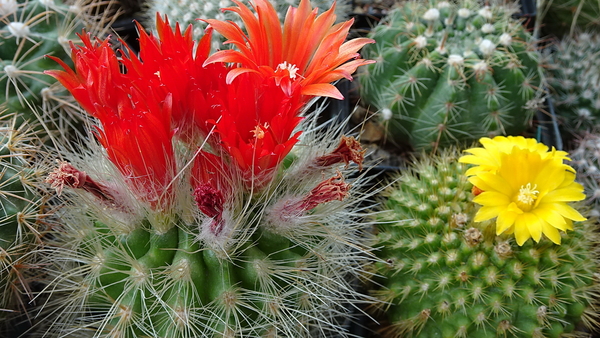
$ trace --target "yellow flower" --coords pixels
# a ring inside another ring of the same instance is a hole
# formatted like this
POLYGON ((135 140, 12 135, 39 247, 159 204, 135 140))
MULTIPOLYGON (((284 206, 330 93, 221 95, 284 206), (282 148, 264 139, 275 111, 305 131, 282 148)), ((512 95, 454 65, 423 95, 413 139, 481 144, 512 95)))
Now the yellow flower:
POLYGON ((542 151, 543 145, 519 138, 509 147, 507 140, 495 140, 483 141, 488 143, 487 153, 476 148, 468 150, 474 155, 466 155, 467 159, 461 158, 461 162, 479 164, 480 170, 471 171, 469 181, 475 186, 483 191, 472 200, 476 203, 482 205, 475 217, 474 222, 480 222, 496 218, 496 234, 514 234, 518 245, 521 245, 531 237, 538 243, 543 234, 556 244, 560 244, 561 240, 559 231, 573 230, 572 222, 586 220, 581 214, 566 203, 585 199, 582 186, 574 181, 575 175, 572 168, 561 161, 566 158, 566 152, 542 151))
POLYGON ((462 156, 458 162, 476 165, 466 171, 467 176, 475 175, 481 172, 489 171, 494 172, 500 167, 500 158, 501 154, 510 153, 514 147, 521 149, 527 149, 533 152, 538 152, 543 159, 550 157, 561 163, 564 160, 570 160, 566 151, 558 151, 553 148, 549 152, 549 147, 532 138, 525 138, 521 136, 497 136, 492 139, 485 137, 478 140, 483 146, 483 148, 471 148, 464 151, 472 155, 462 156))

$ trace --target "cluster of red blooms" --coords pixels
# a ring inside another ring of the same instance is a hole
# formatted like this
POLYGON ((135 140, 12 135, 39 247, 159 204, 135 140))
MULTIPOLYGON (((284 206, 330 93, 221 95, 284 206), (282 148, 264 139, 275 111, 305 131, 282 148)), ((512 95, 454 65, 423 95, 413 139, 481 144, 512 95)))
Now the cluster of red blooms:
POLYGON ((283 28, 275 10, 267 0, 253 0, 253 11, 236 0, 236 7, 223 9, 238 13, 243 21, 245 32, 234 23, 208 19, 209 27, 201 40, 195 43, 190 26, 182 33, 178 25, 172 30, 167 19, 157 16, 157 37, 146 34, 140 25, 140 53, 138 57, 130 50, 120 51, 120 59, 106 40, 93 42, 87 34, 81 34, 82 46, 71 45, 74 70, 58 59, 65 71, 47 71, 67 88, 84 109, 100 121, 95 133, 111 160, 126 178, 136 195, 156 209, 168 209, 172 199, 173 182, 178 170, 172 140, 176 138, 194 148, 205 142, 203 148, 197 152, 191 175, 195 198, 202 212, 211 217, 218 217, 221 211, 218 206, 227 195, 231 179, 228 175, 238 175, 246 186, 258 189, 269 181, 283 159, 297 142, 300 132, 294 132, 301 120, 300 111, 313 96, 324 96, 342 99, 342 94, 330 83, 342 78, 350 78, 357 67, 372 62, 359 58, 358 49, 373 40, 360 38, 345 42, 352 21, 336 24, 333 8, 319 15, 311 7, 309 0, 302 0, 297 8, 289 8, 283 28), (212 29, 222 34, 237 49, 218 51, 210 55, 212 29))

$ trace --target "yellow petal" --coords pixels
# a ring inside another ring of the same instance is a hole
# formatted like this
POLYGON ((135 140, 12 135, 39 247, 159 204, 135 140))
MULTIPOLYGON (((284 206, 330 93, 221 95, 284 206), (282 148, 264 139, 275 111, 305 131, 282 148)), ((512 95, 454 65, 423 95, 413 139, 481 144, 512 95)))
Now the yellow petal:
POLYGON ((552 226, 561 230, 566 231, 567 229, 567 224, 564 217, 560 213, 553 209, 552 209, 551 205, 542 205, 532 210, 532 212, 552 226))
POLYGON ((492 173, 487 172, 485 173, 480 173, 477 177, 473 177, 469 180, 471 183, 484 191, 496 191, 503 194, 507 196, 512 196, 514 191, 511 186, 502 176, 492 173))
POLYGON ((562 184, 565 179, 565 173, 566 175, 565 167, 562 163, 556 164, 551 160, 541 161, 541 168, 537 170, 535 177, 532 182, 533 183, 537 184, 539 191, 552 191, 558 188, 562 184))
POLYGON ((551 191, 545 195, 540 199, 540 203, 568 202, 585 200, 586 196, 583 192, 584 189, 580 190, 573 186, 568 186, 570 187, 555 190, 551 191))
POLYGON ((483 207, 479 209, 475 216, 474 221, 475 222, 480 222, 488 220, 498 216, 498 215, 501 211, 505 209, 505 207, 491 207, 483 206, 483 207))
POLYGON ((543 224, 543 231, 544 235, 550 239, 553 243, 557 244, 561 244, 561 237, 559 232, 556 228, 549 224, 545 222, 543 224))
POLYGON ((561 203, 554 203, 550 204, 552 208, 566 218, 570 219, 574 221, 584 221, 587 219, 586 218, 582 216, 579 212, 570 206, 563 202, 559 202, 561 203))
POLYGON ((524 214, 520 216, 523 217, 527 223, 528 228, 531 236, 536 242, 540 241, 543 230, 543 223, 545 223, 545 221, 541 220, 538 216, 533 213, 524 213, 524 214))
POLYGON ((499 214, 496 223, 496 234, 499 235, 504 232, 511 227, 514 223, 518 215, 517 213, 507 210, 505 210, 499 214))
POLYGON ((515 237, 516 240, 518 245, 521 246, 531 237, 526 221, 523 217, 518 217, 515 221, 514 231, 515 237))
POLYGON ((473 202, 485 206, 499 206, 503 205, 505 206, 511 203, 509 197, 505 195, 495 191, 485 191, 474 198, 473 197, 473 202))

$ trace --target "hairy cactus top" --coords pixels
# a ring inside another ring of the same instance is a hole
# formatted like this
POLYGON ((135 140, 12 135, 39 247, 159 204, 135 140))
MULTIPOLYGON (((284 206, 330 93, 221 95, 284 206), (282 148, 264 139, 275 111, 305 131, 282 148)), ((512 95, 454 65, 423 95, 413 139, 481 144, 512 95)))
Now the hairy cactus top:
POLYGON ((583 199, 581 186, 571 180, 573 173, 562 162, 563 154, 549 153, 547 147, 520 138, 489 141, 484 148, 473 148, 465 161, 473 164, 473 156, 479 159, 478 166, 467 170, 465 163, 459 163, 457 153, 452 151, 435 158, 424 158, 409 172, 403 173, 396 184, 389 188, 386 205, 387 213, 378 227, 377 244, 383 248, 378 255, 383 261, 376 265, 376 271, 386 278, 379 281, 386 287, 373 293, 391 305, 381 305, 386 317, 386 337, 543 337, 584 336, 576 330, 580 322, 592 327, 597 323, 598 261, 598 239, 593 221, 587 221, 566 202, 583 199), (539 174, 519 171, 518 165, 538 161, 539 174), (505 180, 504 185, 486 183, 501 180, 505 180), (550 167, 556 170, 550 175, 550 167), (469 181, 477 183, 475 188, 469 181))
POLYGON ((511 18, 513 11, 501 5, 483 6, 473 1, 460 1, 456 4, 444 1, 422 2, 410 1, 402 4, 369 34, 377 43, 365 48, 364 55, 379 61, 363 69, 360 76, 361 92, 364 103, 380 113, 380 117, 387 126, 388 139, 404 146, 408 145, 416 149, 428 149, 455 144, 461 141, 471 142, 482 136, 520 133, 528 126, 535 110, 540 104, 541 73, 532 39, 519 22, 511 18))
POLYGON ((65 71, 49 71, 71 91, 84 108, 99 121, 94 131, 105 153, 93 146, 87 155, 64 154, 72 163, 62 162, 48 177, 48 182, 64 195, 64 227, 53 236, 55 249, 49 258, 55 291, 47 311, 50 334, 93 331, 96 337, 253 337, 266 336, 307 337, 324 336, 343 329, 338 325, 344 304, 357 300, 347 278, 358 273, 365 252, 360 237, 362 225, 356 220, 361 196, 344 179, 349 162, 362 163, 363 152, 354 138, 331 139, 333 132, 317 138, 310 120, 301 118, 302 111, 313 96, 325 95, 338 98, 342 95, 329 82, 351 74, 367 60, 357 59, 356 51, 370 39, 345 40, 350 23, 335 25, 333 11, 315 16, 308 1, 302 1, 297 9, 291 11, 282 30, 276 11, 266 0, 255 0, 256 15, 243 4, 235 9, 249 28, 245 33, 234 23, 208 19, 211 26, 229 39, 239 50, 225 50, 210 55, 210 31, 195 45, 190 28, 183 33, 158 16, 158 38, 141 32, 139 58, 130 53, 119 59, 106 41, 93 42, 85 35, 83 47, 73 47, 75 71, 64 64, 65 71))

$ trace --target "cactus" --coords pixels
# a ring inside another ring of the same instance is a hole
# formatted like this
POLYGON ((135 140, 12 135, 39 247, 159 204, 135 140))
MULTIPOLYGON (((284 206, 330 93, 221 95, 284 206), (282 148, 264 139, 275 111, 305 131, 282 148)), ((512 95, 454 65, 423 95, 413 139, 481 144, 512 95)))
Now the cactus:
POLYGON ((548 70, 548 83, 552 90, 556 111, 563 129, 571 137, 581 135, 586 131, 595 131, 598 127, 597 120, 600 116, 600 81, 600 59, 597 55, 600 51, 600 35, 591 33, 579 33, 571 37, 565 37, 555 45, 552 51, 548 50, 544 55, 548 70))
POLYGON ((74 32, 84 28, 96 35, 102 35, 101 30, 108 28, 105 18, 97 12, 100 5, 90 0, 77 0, 70 5, 64 4, 58 0, 5 0, 0 5, 0 91, 9 113, 16 112, 22 121, 41 121, 34 124, 49 131, 57 129, 65 130, 72 129, 77 106, 62 86, 49 76, 42 74, 44 70, 57 68, 56 63, 44 56, 51 55, 69 61, 68 41, 76 38, 74 32))
POLYGON ((86 110, 98 120, 93 131, 102 146, 91 144, 88 152, 64 151, 60 157, 72 162, 62 161, 46 178, 65 203, 60 207, 62 225, 52 237, 47 262, 50 279, 50 300, 42 311, 47 314, 45 333, 51 336, 88 335, 96 337, 318 337, 345 330, 340 324, 348 307, 359 299, 351 284, 366 256, 362 235, 365 225, 359 222, 362 202, 369 194, 357 194, 365 179, 353 179, 352 186, 343 179, 356 169, 348 166, 351 161, 361 165, 364 155, 358 142, 350 137, 333 138, 342 128, 334 127, 331 132, 317 135, 316 116, 300 118, 302 111, 315 94, 339 96, 331 81, 350 74, 367 61, 360 59, 348 62, 369 39, 344 42, 350 24, 335 25, 332 11, 315 18, 307 0, 288 16, 292 23, 281 26, 272 5, 263 0, 253 2, 261 20, 241 3, 238 12, 253 30, 247 35, 229 23, 211 19, 210 26, 230 33, 228 39, 248 41, 258 50, 222 51, 210 55, 210 30, 195 46, 191 30, 170 29, 169 22, 158 17, 159 37, 140 32, 140 57, 123 52, 119 59, 106 40, 93 42, 89 36, 82 36, 83 46, 72 46, 76 72, 63 63, 64 71, 48 71, 69 89, 86 110), (251 62, 226 65, 221 59, 244 54, 251 62), (297 44, 305 47, 306 55, 286 52, 297 44), (324 69, 322 59, 335 60, 324 69), (290 47, 280 40, 290 36, 290 47))
POLYGON ((15 333, 15 321, 27 318, 26 311, 31 308, 28 304, 34 298, 31 288, 33 277, 39 269, 35 269, 36 259, 32 253, 39 243, 47 223, 44 213, 44 199, 40 193, 41 183, 40 174, 32 169, 32 160, 38 156, 40 143, 31 127, 24 123, 18 126, 17 119, 13 114, 9 114, 4 111, 0 121, 0 324, 0 334, 12 337, 15 333))
POLYGON ((362 69, 359 77, 361 97, 364 105, 377 112, 386 130, 386 138, 402 147, 411 147, 415 150, 433 149, 463 142, 474 142, 478 137, 503 134, 520 134, 530 125, 534 111, 542 103, 540 86, 542 77, 532 37, 524 29, 519 22, 511 18, 512 9, 499 5, 481 6, 471 1, 460 1, 456 4, 444 1, 420 2, 408 1, 393 11, 369 34, 377 43, 364 48, 363 55, 379 61, 362 69))
POLYGON ((577 140, 576 146, 572 152, 571 158, 573 162, 574 169, 576 169, 578 177, 584 187, 587 198, 585 202, 591 206, 590 214, 594 216, 600 216, 600 211, 598 207, 600 204, 600 163, 597 162, 600 157, 600 138, 597 134, 591 133, 587 133, 577 140))
POLYGON ((545 0, 540 2, 539 7, 538 6, 541 19, 542 29, 545 34, 552 34, 560 38, 572 35, 578 30, 589 30, 598 31, 600 27, 600 3, 595 0, 545 0))
MULTIPOLYGON (((380 222, 374 245, 383 248, 376 254, 382 261, 374 265, 374 273, 384 276, 379 282, 386 287, 372 292, 385 303, 377 308, 387 324, 382 330, 386 337, 583 337, 580 322, 588 326, 597 325, 598 259, 598 235, 593 221, 576 222, 572 226, 573 230, 561 235, 544 228, 545 237, 538 235, 528 223, 531 234, 523 233, 523 224, 516 223, 512 229, 503 230, 500 224, 490 220, 489 207, 480 208, 473 202, 491 198, 469 182, 478 182, 467 178, 467 165, 458 161, 458 153, 454 150, 447 150, 441 155, 421 158, 409 171, 401 173, 386 192, 385 213, 380 222)), ((525 150, 523 144, 499 150, 508 153, 526 152, 529 159, 537 156, 544 163, 555 161, 561 162, 565 155, 561 152, 553 153, 538 144, 525 150), (557 158, 544 157, 556 154, 557 158)), ((543 204, 546 193, 541 185, 521 187, 520 194, 529 192, 531 199, 539 198, 543 204)), ((571 182, 573 188, 578 192, 581 186, 571 182)), ((482 150, 472 154, 481 155, 482 150)), ((543 179, 552 180, 548 175, 543 179)))
MULTIPOLYGON (((152 18, 158 13, 169 16, 173 22, 177 22, 183 27, 190 25, 194 26, 193 33, 196 38, 202 36, 207 24, 196 19, 204 19, 213 18, 221 20, 238 20, 239 18, 228 12, 222 12, 220 9, 233 6, 234 2, 230 0, 180 0, 167 2, 158 0, 148 1, 146 10, 148 18, 152 18)), ((351 2, 346 0, 339 1, 327 0, 319 0, 315 1, 311 1, 314 7, 323 11, 328 10, 335 2, 338 21, 343 21, 347 19, 351 10, 351 2)), ((295 6, 300 1, 294 0, 287 0, 283 1, 275 1, 274 5, 282 21, 284 20, 285 14, 290 6, 295 6)), ((223 39, 214 41, 216 46, 222 48, 223 39)), ((149 22, 147 26, 152 27, 155 22, 149 22)), ((241 21, 237 23, 242 26, 241 21)))

